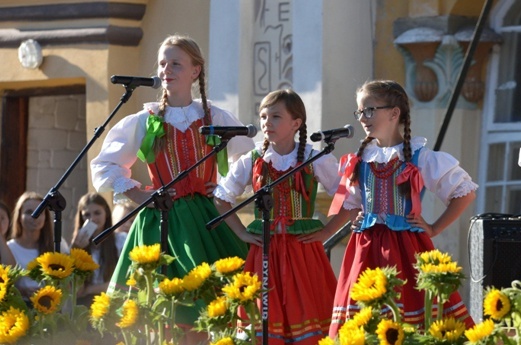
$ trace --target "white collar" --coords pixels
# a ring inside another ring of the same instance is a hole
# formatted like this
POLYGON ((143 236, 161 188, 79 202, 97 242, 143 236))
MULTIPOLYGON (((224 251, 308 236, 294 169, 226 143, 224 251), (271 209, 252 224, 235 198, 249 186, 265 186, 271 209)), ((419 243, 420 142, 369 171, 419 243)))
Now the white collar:
MULTIPOLYGON (((295 167, 297 163, 297 155, 299 144, 298 142, 295 142, 295 148, 289 153, 285 155, 281 155, 276 152, 270 144, 263 157, 265 162, 269 163, 271 162, 273 167, 278 171, 285 171, 292 167, 295 167)), ((311 145, 306 145, 305 153, 305 157, 308 157, 311 149, 311 145)), ((259 152, 262 152, 262 148, 258 148, 259 152)))
MULTIPOLYGON (((204 117, 204 112, 202 108, 201 104, 199 100, 193 100, 191 104, 187 106, 183 107, 175 107, 167 106, 165 112, 164 118, 166 122, 183 132, 184 132, 189 128, 192 123, 204 117)), ((157 115, 159 108, 159 102, 150 102, 144 104, 144 109, 150 113, 151 112, 157 115)))
MULTIPOLYGON (((362 157, 364 161, 369 162, 385 163, 389 161, 394 157, 398 156, 401 161, 404 161, 403 152, 403 143, 390 147, 379 147, 376 142, 376 140, 372 140, 365 148, 362 157)), ((417 150, 425 146, 427 142, 427 139, 423 137, 415 137, 411 139, 411 149, 413 153, 417 150)))

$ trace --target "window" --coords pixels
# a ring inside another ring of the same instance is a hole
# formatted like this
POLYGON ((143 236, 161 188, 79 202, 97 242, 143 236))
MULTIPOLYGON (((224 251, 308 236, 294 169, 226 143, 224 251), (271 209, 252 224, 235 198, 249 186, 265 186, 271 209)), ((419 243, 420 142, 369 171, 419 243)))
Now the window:
POLYGON ((494 51, 489 68, 488 87, 488 96, 485 101, 483 111, 483 144, 481 157, 487 159, 480 159, 480 190, 478 202, 478 209, 480 213, 505 213, 517 215, 521 213, 521 168, 518 164, 521 145, 521 0, 504 0, 497 3, 492 23, 493 29, 503 37, 503 43, 494 51))

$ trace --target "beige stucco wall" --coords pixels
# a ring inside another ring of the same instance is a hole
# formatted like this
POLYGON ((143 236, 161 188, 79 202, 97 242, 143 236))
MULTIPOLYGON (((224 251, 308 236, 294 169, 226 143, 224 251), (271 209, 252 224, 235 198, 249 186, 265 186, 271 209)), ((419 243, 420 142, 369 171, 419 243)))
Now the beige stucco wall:
MULTIPOLYGON (((146 4, 147 8, 143 19, 137 22, 113 19, 32 23, 20 23, 22 27, 45 27, 95 25, 106 25, 137 26, 143 29, 143 37, 138 47, 125 47, 102 44, 85 44, 43 47, 44 62, 39 70, 24 69, 18 61, 16 49, 0 49, 0 94, 3 89, 81 84, 86 86, 86 115, 87 119, 86 140, 91 140, 95 128, 102 124, 117 105, 124 92, 124 87, 109 83, 112 74, 149 76, 155 73, 156 54, 159 44, 167 35, 175 33, 187 33, 199 43, 208 62, 209 60, 209 22, 211 7, 211 1, 126 0, 120 2, 146 4)), ((351 114, 356 107, 354 99, 355 88, 368 79, 375 78, 395 79, 403 84, 405 80, 404 58, 394 46, 393 25, 397 18, 410 16, 415 17, 453 14, 471 16, 478 16, 482 5, 474 0, 457 1, 433 0, 365 1, 323 0, 323 48, 322 66, 308 66, 322 69, 320 123, 322 129, 337 128, 349 123, 355 125, 355 138, 338 141, 334 154, 339 157, 343 153, 356 150, 363 133, 351 114)), ((477 177, 477 151, 481 109, 472 110, 456 110, 450 129, 442 148, 454 155, 473 176, 477 177)), ((413 134, 426 136, 433 145, 444 115, 444 109, 414 110, 413 119, 413 134)), ((474 212, 472 206, 456 225, 447 231, 447 238, 441 237, 441 245, 446 244, 464 264, 467 256, 466 238, 467 220, 474 212)), ((159 91, 149 88, 141 87, 135 90, 130 100, 124 104, 109 124, 107 130, 123 117, 140 109, 142 103, 157 99, 159 91)), ((30 0, 19 1, 3 0, 2 5, 13 6, 84 2, 80 0, 56 0, 52 1, 30 0)), ((137 164, 133 174, 138 180, 147 181, 147 176, 143 164, 137 164)), ((426 213, 434 217, 442 211, 443 206, 432 201, 426 213)), ((91 159, 98 153, 105 133, 88 152, 87 160, 91 159)), ((333 267, 338 271, 343 250, 341 246, 332 258, 333 267)), ((323 197, 320 201, 320 209, 326 211, 329 198, 323 197)), ((3 22, 0 27, 10 27, 13 23, 3 22)), ((241 64, 238 68, 244 69, 247 64, 241 64)), ((236 68, 224 65, 217 68, 236 68)), ((49 181, 49 189, 56 181, 49 181)), ((300 73, 307 72, 301 68, 300 73)), ((251 80, 247 77, 240 80, 251 80)))

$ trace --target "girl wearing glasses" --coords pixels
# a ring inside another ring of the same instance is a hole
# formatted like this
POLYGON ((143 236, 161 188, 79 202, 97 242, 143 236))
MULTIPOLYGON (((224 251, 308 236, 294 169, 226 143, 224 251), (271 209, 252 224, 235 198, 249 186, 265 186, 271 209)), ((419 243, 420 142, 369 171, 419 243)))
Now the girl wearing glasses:
MULTIPOLYGON (((347 246, 338 282, 329 335, 334 338, 342 324, 361 309, 350 296, 350 290, 362 272, 369 268, 396 266, 400 278, 407 281, 401 291, 401 296, 397 303, 404 322, 420 325, 424 325, 424 297, 422 291, 415 289, 416 272, 412 265, 417 261, 414 254, 435 249, 430 238, 438 235, 448 226, 458 218, 474 199, 477 186, 455 158, 445 152, 434 152, 426 147, 426 139, 422 137, 411 137, 409 99, 403 88, 394 81, 378 80, 367 82, 356 91, 358 110, 353 113, 367 134, 356 153, 348 154, 341 158, 339 169, 343 177, 329 212, 336 215, 325 227, 337 228, 351 219, 353 232, 347 246), (428 224, 422 216, 421 199, 420 195, 425 186, 448 206, 438 219, 428 224)), ((470 328, 473 322, 457 291, 444 306, 444 315, 464 322, 470 328)))

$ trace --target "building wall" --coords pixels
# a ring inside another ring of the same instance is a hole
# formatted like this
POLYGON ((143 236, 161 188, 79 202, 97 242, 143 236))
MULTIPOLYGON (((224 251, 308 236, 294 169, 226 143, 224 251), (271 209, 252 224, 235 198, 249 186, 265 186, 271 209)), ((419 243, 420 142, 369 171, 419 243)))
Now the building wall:
MULTIPOLYGON (((171 33, 187 33, 199 43, 207 60, 209 97, 217 104, 233 111, 244 123, 255 122, 257 99, 254 95, 255 59, 253 51, 255 10, 263 1, 222 0, 200 1, 144 0, 126 0, 105 3, 144 5, 146 9, 141 19, 113 17, 52 20, 0 20, 0 32, 13 28, 27 32, 31 30, 99 28, 114 26, 142 30, 142 36, 137 44, 129 46, 111 43, 109 36, 105 41, 84 43, 66 42, 43 45, 44 62, 38 70, 27 70, 18 63, 17 46, 0 43, 0 95, 4 90, 81 84, 85 86, 85 133, 81 142, 91 139, 95 129, 103 123, 118 105, 125 90, 121 86, 110 84, 110 75, 150 76, 155 74, 157 50, 161 41, 171 33)), ((276 3, 291 3, 292 59, 292 85, 302 96, 308 112, 308 133, 353 124, 356 135, 351 139, 343 139, 336 142, 334 154, 338 157, 347 152, 355 151, 364 135, 351 114, 357 108, 354 96, 356 88, 368 79, 395 79, 410 89, 407 60, 395 43, 397 36, 395 29, 397 21, 404 18, 418 19, 456 15, 478 17, 482 5, 474 0, 457 1, 435 0, 361 1, 327 0, 308 2, 289 0, 276 3)), ((477 177, 477 169, 481 108, 479 102, 472 107, 456 109, 442 148, 457 158, 473 177, 477 177)), ((438 104, 427 107, 413 100, 412 117, 413 134, 426 136, 432 149, 447 108, 438 104)), ((469 217, 476 212, 472 205, 464 216, 434 241, 443 249, 449 251, 467 268, 467 250, 466 235, 469 217)), ((107 130, 123 117, 140 109, 142 103, 157 99, 160 92, 141 86, 134 91, 131 98, 123 105, 108 124, 107 130)), ((21 1, 4 0, 0 8, 18 6, 38 6, 48 4, 81 4, 81 0, 55 1, 25 0, 21 1)), ((445 207, 427 196, 424 208, 426 219, 433 221, 445 207)), ((318 209, 322 216, 327 213, 330 197, 321 192, 318 209)), ((105 133, 89 150, 86 160, 90 161, 99 152, 105 133)), ((343 252, 341 244, 334 252, 332 263, 336 272, 339 268, 343 252)), ((146 182, 148 178, 143 165, 138 164, 133 173, 136 179, 146 182)), ((45 193, 55 182, 50 178, 47 186, 39 185, 40 192, 45 193)), ((77 204, 77 195, 67 200, 69 205, 77 204)), ((66 166, 71 156, 63 156, 62 167, 66 166)), ((93 189, 87 176, 88 190, 93 189)), ((249 212, 242 214, 247 219, 249 212)))
MULTIPOLYGON (((49 182, 58 180, 67 170, 86 143, 85 138, 86 119, 85 114, 85 95, 72 95, 70 96, 45 96, 35 97, 30 100, 30 106, 28 144, 27 179, 27 190, 36 191, 50 190, 49 182), (78 114, 72 117, 71 114, 78 114)), ((87 176, 88 164, 85 156, 79 162, 60 189, 61 195, 67 200, 77 200, 88 191, 87 176)), ((65 240, 70 244, 76 209, 75 204, 69 204, 62 213, 62 234, 65 240)))

